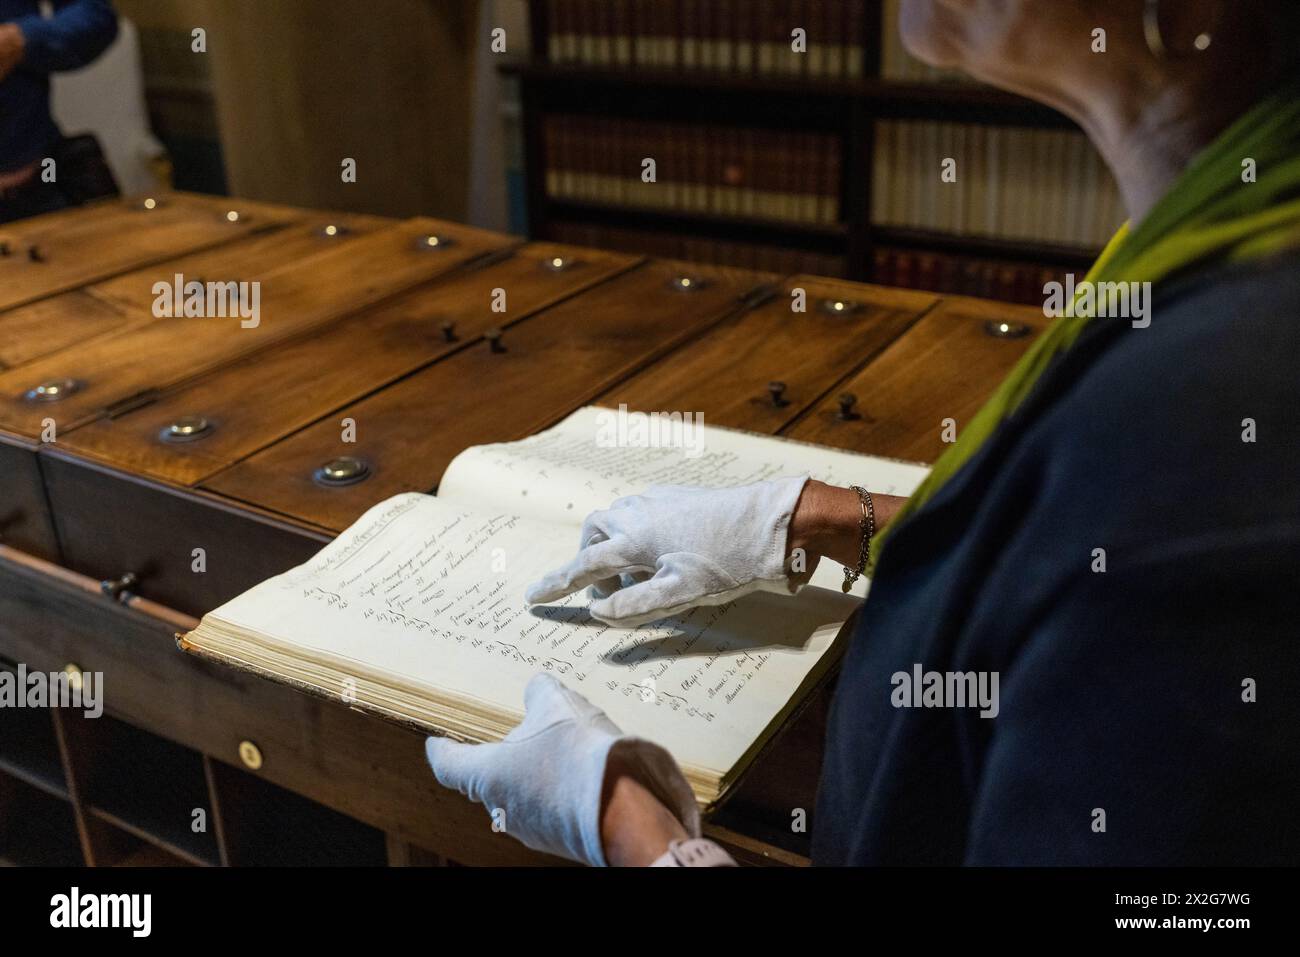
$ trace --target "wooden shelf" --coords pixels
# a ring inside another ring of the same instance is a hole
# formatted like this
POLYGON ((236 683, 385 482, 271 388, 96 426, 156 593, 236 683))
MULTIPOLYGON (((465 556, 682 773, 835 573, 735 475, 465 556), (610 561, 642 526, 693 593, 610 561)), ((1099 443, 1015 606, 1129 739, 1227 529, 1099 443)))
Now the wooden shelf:
MULTIPOLYGON (((602 113, 613 103, 625 115, 656 115, 685 120, 727 100, 763 98, 758 106, 768 125, 800 127, 824 114, 826 105, 839 109, 851 102, 867 107, 873 118, 906 119, 948 118, 959 111, 962 122, 1074 129, 1078 126, 1065 115, 1032 100, 977 84, 909 84, 874 78, 850 82, 779 76, 733 74, 702 70, 622 69, 533 61, 508 62, 499 66, 501 72, 531 83, 554 96, 557 91, 566 110, 577 113, 602 113), (799 111, 789 116, 782 107, 796 105, 799 111), (567 96, 580 90, 581 96, 567 96)), ((723 124, 729 119, 719 115, 712 119, 723 124)))
MULTIPOLYGON (((4 730, 0 737, 0 769, 55 798, 68 800, 68 790, 60 758, 52 720, 48 709, 11 708, 3 713, 4 730)), ((14 671, 5 666, 3 670, 14 671)))
MULTIPOLYGON (((1076 131, 1073 120, 1041 103, 981 84, 899 82, 881 77, 880 22, 883 10, 878 0, 863 0, 867 27, 859 80, 628 65, 601 65, 551 62, 546 56, 549 25, 546 3, 533 0, 530 5, 533 57, 501 63, 499 71, 518 82, 523 125, 528 230, 533 238, 553 238, 551 225, 561 223, 664 234, 787 251, 791 263, 806 255, 836 257, 843 278, 871 281, 875 247, 895 246, 974 259, 1011 261, 1028 267, 1075 268, 1090 264, 1092 251, 1047 244, 878 227, 871 222, 875 128, 879 121, 918 120, 1076 131), (755 222, 730 215, 603 205, 554 197, 547 193, 544 118, 555 113, 690 125, 813 132, 834 137, 840 145, 839 223, 831 227, 794 223, 755 222)), ((638 251, 630 241, 628 251, 652 252, 656 237, 648 236, 638 251)), ((746 255, 734 247, 719 256, 746 255)))
POLYGON ((195 864, 217 864, 220 859, 201 754, 106 715, 98 719, 80 719, 73 748, 77 789, 87 815, 195 864), (206 819, 206 830, 194 832, 195 811, 201 811, 206 819))
POLYGON ((0 771, 0 863, 9 866, 76 866, 83 863, 72 806, 66 801, 56 797, 18 777, 0 771))
POLYGON ((384 833, 253 775, 213 760, 210 764, 216 801, 220 808, 229 863, 238 866, 383 866, 388 863, 387 842, 384 833))
POLYGON ((548 199, 546 203, 547 219, 625 226, 631 228, 673 232, 685 232, 733 241, 790 245, 792 238, 798 238, 800 248, 829 253, 843 253, 848 235, 848 228, 843 224, 817 224, 756 219, 720 214, 627 206, 616 206, 575 201, 548 199))
POLYGON ((105 862, 105 866, 124 867, 180 867, 193 866, 194 862, 170 853, 164 849, 146 841, 138 841, 124 847, 117 857, 105 862))
POLYGON ((1052 265, 1087 267, 1096 259, 1099 251, 1067 246, 1045 244, 980 236, 952 234, 873 225, 871 235, 874 244, 993 259, 1003 259, 1052 265))
POLYGON ((206 834, 196 834, 188 828, 177 828, 164 819, 147 813, 140 813, 145 809, 132 807, 124 810, 125 815, 108 811, 100 807, 90 806, 86 810, 98 820, 127 834, 151 848, 159 856, 183 864, 202 866, 213 866, 219 863, 215 840, 206 834))

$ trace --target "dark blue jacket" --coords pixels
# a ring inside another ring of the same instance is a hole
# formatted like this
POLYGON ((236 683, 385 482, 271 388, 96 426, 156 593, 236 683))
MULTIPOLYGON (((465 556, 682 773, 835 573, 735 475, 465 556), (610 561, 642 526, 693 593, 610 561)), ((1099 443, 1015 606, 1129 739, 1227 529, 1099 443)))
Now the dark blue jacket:
POLYGON ((899 530, 886 549, 843 666, 832 711, 814 830, 814 861, 825 864, 1300 864, 1300 255, 1291 255, 1156 292, 1150 328, 1136 330, 1124 320, 1099 320, 1038 382, 1029 399, 939 495, 899 530), (972 709, 893 707, 891 676, 919 663, 928 672, 999 672, 1000 714, 989 720, 972 709), (1256 701, 1242 700, 1253 681, 1256 701))
POLYGON ((117 19, 109 0, 54 0, 54 18, 47 20, 40 18, 37 0, 0 0, 0 23, 16 22, 25 35, 25 57, 13 72, 0 83, 0 173, 20 168, 48 154, 60 135, 50 115, 48 76, 51 72, 74 69, 88 64, 112 43, 117 34, 117 19))

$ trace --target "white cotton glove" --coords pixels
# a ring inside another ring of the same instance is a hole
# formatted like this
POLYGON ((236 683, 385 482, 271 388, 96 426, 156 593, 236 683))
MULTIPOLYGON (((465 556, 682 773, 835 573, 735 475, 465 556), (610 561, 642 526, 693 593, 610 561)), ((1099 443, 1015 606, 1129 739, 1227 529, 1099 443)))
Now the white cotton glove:
MULTIPOLYGON (((604 622, 629 627, 677 614, 693 606, 724 604, 756 589, 792 593, 797 586, 786 571, 786 547, 789 522, 808 477, 802 475, 720 490, 656 485, 641 495, 618 499, 608 510, 591 513, 584 522, 578 555, 566 566, 551 572, 529 587, 525 596, 529 604, 553 601, 589 585, 594 585, 590 614, 604 622)), ((812 575, 809 567, 801 581, 812 575)))
POLYGON ((426 744, 427 758, 439 783, 485 805, 490 812, 503 811, 504 831, 534 849, 594 866, 606 866, 600 832, 601 802, 607 759, 615 748, 639 781, 679 819, 692 838, 700 835, 700 814, 694 795, 672 756, 661 747, 643 739, 625 735, 602 711, 549 674, 540 674, 531 679, 525 690, 525 719, 499 743, 468 745, 430 736, 426 744))

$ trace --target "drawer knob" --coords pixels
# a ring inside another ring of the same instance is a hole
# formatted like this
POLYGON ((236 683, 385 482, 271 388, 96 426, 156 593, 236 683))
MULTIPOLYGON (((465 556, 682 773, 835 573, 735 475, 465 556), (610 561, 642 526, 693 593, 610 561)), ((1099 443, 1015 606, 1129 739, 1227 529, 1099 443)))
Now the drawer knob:
POLYGON ((134 208, 141 211, 151 211, 159 207, 162 203, 154 197, 144 197, 136 204, 134 208))
POLYGON ((859 419, 860 415, 855 411, 855 407, 858 400, 856 395, 851 393, 842 393, 837 400, 839 408, 837 418, 842 421, 850 421, 859 419))
POLYGON ((997 321, 990 320, 983 325, 985 333, 995 338, 1010 339, 1022 338, 1030 333, 1030 328, 1027 324, 1019 322, 997 321))
POLYGON ((63 667, 62 672, 68 679, 68 685, 70 690, 76 693, 80 693, 83 688, 83 675, 81 667, 74 663, 68 663, 63 667))
POLYGON ((441 324, 441 329, 443 336, 445 342, 452 343, 459 340, 455 332, 455 321, 446 321, 441 324))
POLYGON ((861 308, 861 304, 852 300, 831 298, 822 300, 820 304, 822 311, 832 315, 848 315, 856 312, 861 308))
POLYGON ((361 481, 369 475, 370 469, 366 462, 358 458, 345 456, 333 459, 320 466, 314 473, 314 480, 320 484, 333 487, 350 485, 361 481))
POLYGON ((164 441, 175 443, 193 441, 207 436, 212 430, 211 421, 200 415, 187 415, 179 417, 168 425, 161 431, 160 436, 164 441))
POLYGON ((347 227, 336 223, 329 223, 322 227, 318 233, 325 238, 336 238, 345 235, 348 231, 347 227))
POLYGON ((139 577, 134 572, 128 572, 116 579, 105 579, 100 582, 101 593, 116 601, 122 601, 139 583, 139 577))
POLYGON ((35 262, 45 262, 45 256, 38 246, 33 245, 28 248, 28 256, 30 261, 35 262))
POLYGON ((669 283, 669 287, 675 291, 680 292, 695 292, 705 287, 707 281, 697 276, 683 274, 672 278, 669 283))
POLYGON ((8 241, 0 241, 0 257, 7 257, 11 255, 11 248, 8 241))
POLYGON ((241 215, 238 210, 232 209, 226 212, 225 217, 226 221, 232 223, 238 223, 241 219, 241 215))
POLYGON ((79 384, 76 380, 65 378, 46 381, 30 389, 25 395, 26 401, 39 402, 58 402, 79 389, 79 384))
POLYGON ((246 739, 240 742, 238 749, 239 756, 244 765, 251 770, 258 770, 262 767, 264 762, 262 753, 257 745, 250 740, 246 739))
POLYGON ((455 240, 448 236, 436 234, 427 234, 417 239, 417 248, 428 250, 440 250, 451 246, 455 244, 455 240))
POLYGON ((785 397, 785 392, 787 388, 786 382, 778 381, 771 381, 767 387, 768 391, 773 407, 780 408, 789 405, 789 401, 785 397))
POLYGON ((502 341, 502 331, 498 328, 494 328, 485 331, 484 336, 488 343, 491 353, 503 353, 507 351, 502 341))

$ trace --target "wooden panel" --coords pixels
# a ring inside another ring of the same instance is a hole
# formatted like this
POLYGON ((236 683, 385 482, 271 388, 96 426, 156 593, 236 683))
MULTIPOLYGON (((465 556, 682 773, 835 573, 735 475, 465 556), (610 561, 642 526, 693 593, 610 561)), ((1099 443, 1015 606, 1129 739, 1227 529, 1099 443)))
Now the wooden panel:
POLYGON ((50 560, 58 560, 59 550, 38 464, 35 444, 0 434, 0 542, 50 560))
POLYGON ((319 253, 344 247, 377 231, 399 225, 400 221, 384 217, 328 212, 304 212, 299 221, 268 234, 254 236, 242 241, 171 258, 145 269, 132 271, 86 287, 85 292, 143 320, 152 319, 151 306, 155 298, 152 287, 159 279, 171 280, 176 272, 188 277, 225 281, 260 279, 283 267, 287 267, 319 253))
POLYGON ((290 208, 242 201, 237 205, 242 214, 232 223, 225 214, 236 206, 228 199, 176 193, 159 196, 157 208, 144 209, 137 200, 115 200, 0 226, 0 247, 7 247, 8 255, 0 255, 0 309, 6 309, 182 253, 228 241, 296 218, 299 214, 290 208), (33 262, 28 253, 35 246, 41 259, 33 262))
POLYGON ((140 578, 136 593, 191 614, 201 614, 268 578, 307 560, 329 539, 323 532, 267 518, 248 508, 236 509, 209 496, 162 487, 129 474, 69 459, 55 446, 47 446, 39 453, 64 565, 97 580, 119 577, 130 571, 140 578), (195 548, 203 549, 204 569, 195 571, 195 548))
POLYGON ((100 301, 84 291, 74 290, 49 297, 0 313, 0 369, 13 368, 38 357, 126 325, 129 320, 120 310, 100 301))
POLYGON ((1041 309, 953 297, 942 302, 865 369, 835 390, 857 394, 859 419, 841 421, 834 396, 829 397, 783 433, 793 438, 873 454, 930 463, 947 448, 941 438, 942 420, 953 417, 960 431, 1048 323, 1041 309), (1018 338, 999 338, 987 332, 987 323, 1028 326, 1029 334, 1018 338))
POLYGON ((96 284, 0 312, 0 368, 14 367, 104 334, 114 333, 128 326, 152 321, 153 284, 164 277, 169 280, 177 273, 193 278, 237 281, 261 274, 395 222, 379 217, 308 214, 299 222, 276 229, 253 233, 230 242, 116 276, 96 284), (323 232, 327 224, 343 228, 332 237, 323 232))
POLYGON ((207 489, 337 530, 345 528, 368 506, 398 492, 431 490, 454 455, 472 445, 520 438, 547 426, 728 315, 746 307, 745 297, 772 279, 748 271, 692 268, 691 272, 709 282, 695 292, 678 292, 669 284, 685 267, 655 260, 511 328, 503 340, 507 351, 493 354, 484 343, 458 353, 339 413, 357 421, 357 443, 342 444, 338 423, 333 417, 293 436, 203 483, 207 489), (337 455, 357 456, 370 464, 370 476, 358 484, 340 488, 323 488, 311 478, 319 464, 337 455))
POLYGON ((60 440, 63 448, 134 472, 189 486, 288 434, 442 356, 473 344, 488 327, 507 325, 634 265, 635 258, 550 244, 530 244, 504 261, 459 275, 433 286, 414 289, 314 336, 262 352, 164 396, 145 407, 116 418, 95 420, 60 440), (185 415, 203 415, 213 426, 204 439, 182 443, 161 442, 158 435, 170 423, 185 415), (496 288, 506 292, 506 313, 493 313, 488 307, 496 288), (543 267, 556 256, 581 263, 560 273, 543 267), (441 328, 444 322, 454 322, 455 343, 447 341, 441 328))
POLYGON ((624 403, 634 410, 701 412, 706 423, 773 434, 822 396, 835 382, 876 355, 939 299, 933 295, 801 276, 785 281, 775 299, 761 307, 722 323, 688 348, 670 355, 598 398, 599 405, 614 406, 624 403), (792 289, 802 289, 806 295, 806 312, 793 312, 792 289), (778 406, 768 387, 775 380, 787 385, 778 406))
POLYGON ((485 253, 511 244, 509 237, 419 217, 269 271, 256 279, 261 282, 260 324, 244 329, 239 318, 162 318, 59 352, 0 375, 0 426, 18 434, 34 436, 43 417, 54 416, 63 432, 107 410, 130 403, 252 352, 307 331, 401 291, 444 274, 485 253), (81 382, 80 388, 56 403, 29 402, 24 393, 42 381, 67 378, 81 382), (425 248, 418 239, 433 232, 445 239, 438 248, 425 248))

